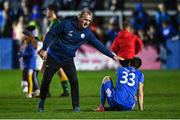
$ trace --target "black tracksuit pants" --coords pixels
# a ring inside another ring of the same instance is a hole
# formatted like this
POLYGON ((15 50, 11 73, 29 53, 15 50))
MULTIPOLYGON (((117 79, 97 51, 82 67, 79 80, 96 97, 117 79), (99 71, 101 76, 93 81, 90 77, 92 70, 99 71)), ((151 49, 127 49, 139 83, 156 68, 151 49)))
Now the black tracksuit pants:
POLYGON ((79 87, 78 82, 77 73, 74 63, 73 59, 69 61, 64 63, 60 62, 58 62, 52 58, 52 57, 48 55, 46 62, 45 70, 43 75, 43 79, 41 85, 40 94, 40 98, 43 100, 47 99, 46 98, 46 96, 49 90, 49 86, 51 82, 53 75, 58 71, 60 67, 63 69, 67 76, 69 80, 71 89, 71 95, 73 110, 75 106, 76 107, 79 107, 79 87))

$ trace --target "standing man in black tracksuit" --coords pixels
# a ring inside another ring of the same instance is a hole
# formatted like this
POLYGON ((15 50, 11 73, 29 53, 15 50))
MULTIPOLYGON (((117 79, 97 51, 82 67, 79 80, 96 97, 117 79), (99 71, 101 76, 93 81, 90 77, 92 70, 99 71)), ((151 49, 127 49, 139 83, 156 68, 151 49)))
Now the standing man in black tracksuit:
POLYGON ((96 38, 88 27, 91 22, 93 18, 93 14, 90 10, 84 9, 79 14, 76 18, 65 20, 58 24, 54 27, 50 29, 50 30, 45 37, 45 41, 44 42, 43 47, 39 54, 43 57, 42 58, 46 59, 46 65, 41 86, 40 97, 38 105, 38 111, 41 112, 44 110, 44 104, 46 97, 46 95, 49 89, 49 86, 53 76, 61 66, 63 69, 67 76, 69 80, 71 89, 71 94, 73 111, 75 112, 79 112, 80 111, 79 104, 79 87, 78 83, 77 72, 74 64, 73 57, 75 57, 75 53, 80 46, 86 42, 88 42, 94 46, 97 49, 104 54, 115 60, 122 60, 123 58, 118 57, 114 55, 96 38))

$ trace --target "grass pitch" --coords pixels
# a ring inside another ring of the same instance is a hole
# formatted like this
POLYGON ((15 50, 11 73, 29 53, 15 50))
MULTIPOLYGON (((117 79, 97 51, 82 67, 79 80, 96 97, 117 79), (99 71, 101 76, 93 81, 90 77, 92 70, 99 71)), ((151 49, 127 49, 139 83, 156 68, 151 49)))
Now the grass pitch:
MULTIPOLYGON (((7 119, 7 118, 20 119, 24 118, 25 119, 33 119, 37 118, 46 119, 50 118, 59 119, 128 119, 132 118, 139 119, 144 118, 161 119, 176 118, 180 118, 180 71, 143 71, 145 76, 144 95, 145 93, 144 102, 144 111, 140 112, 136 106, 134 110, 130 112, 120 112, 110 111, 102 113, 98 113, 91 110, 98 106, 99 102, 99 92, 101 83, 103 76, 107 75, 111 75, 115 84, 115 71, 111 70, 105 71, 94 71, 96 72, 88 71, 79 71, 78 73, 80 93, 80 103, 81 113, 76 113, 72 112, 71 101, 70 97, 64 98, 60 98, 59 96, 62 91, 61 85, 57 75, 54 76, 50 87, 51 97, 46 100, 45 109, 44 113, 37 113, 37 106, 38 98, 26 99, 20 87, 21 75, 21 71, 17 70, 0 70, 0 118, 7 119)), ((42 76, 40 75, 40 82, 42 76)))

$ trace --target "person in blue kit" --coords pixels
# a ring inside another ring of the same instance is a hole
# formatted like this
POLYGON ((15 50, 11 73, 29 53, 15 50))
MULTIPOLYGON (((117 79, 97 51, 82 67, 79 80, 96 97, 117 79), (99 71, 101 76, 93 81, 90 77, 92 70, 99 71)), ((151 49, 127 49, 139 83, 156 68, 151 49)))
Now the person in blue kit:
POLYGON ((144 97, 143 92, 144 76, 142 72, 139 70, 138 69, 141 65, 142 63, 140 58, 136 57, 135 57, 130 61, 129 65, 130 63, 129 67, 122 67, 118 68, 117 73, 116 87, 114 88, 112 81, 110 77, 111 76, 105 76, 102 82, 100 94, 100 104, 98 108, 94 110, 96 110, 98 112, 103 112, 106 110, 115 110, 119 111, 132 110, 134 107, 137 99, 138 103, 138 105, 140 110, 143 111, 143 101, 144 97), (105 103, 106 99, 110 107, 105 107, 105 103), (137 98, 136 96, 137 93, 137 98))
POLYGON ((61 66, 69 79, 71 91, 71 95, 73 111, 75 112, 79 112, 80 111, 79 102, 79 87, 78 83, 77 72, 74 64, 73 57, 75 57, 75 53, 80 46, 85 43, 88 42, 101 52, 111 58, 117 61, 119 60, 123 60, 124 59, 119 57, 115 55, 114 55, 96 38, 88 27, 92 21, 93 17, 93 15, 91 11, 87 9, 83 9, 78 15, 76 18, 67 19, 63 20, 58 24, 50 29, 48 33, 46 34, 42 50, 38 53, 43 57, 41 58, 46 59, 46 65, 45 70, 43 75, 43 79, 41 85, 40 94, 40 98, 38 104, 38 111, 43 113, 46 96, 46 95, 49 89, 49 86, 53 76, 61 66))

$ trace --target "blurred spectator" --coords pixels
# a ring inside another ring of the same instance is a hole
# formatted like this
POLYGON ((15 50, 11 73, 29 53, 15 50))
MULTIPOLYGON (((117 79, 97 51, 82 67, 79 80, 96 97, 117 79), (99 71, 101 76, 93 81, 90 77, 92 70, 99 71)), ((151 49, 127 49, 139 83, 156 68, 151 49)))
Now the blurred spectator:
POLYGON ((92 10, 96 10, 96 6, 97 0, 81 0, 79 6, 79 10, 81 10, 85 8, 91 9, 92 10))
POLYGON ((105 44, 109 49, 114 39, 117 35, 119 30, 118 24, 116 20, 115 18, 114 20, 114 17, 109 18, 111 19, 107 19, 107 22, 106 20, 104 24, 105 28, 103 28, 105 32, 104 34, 105 38, 105 44))
POLYGON ((176 29, 180 30, 180 3, 178 3, 177 6, 177 12, 175 16, 175 22, 176 20, 175 25, 176 29))
POLYGON ((3 6, 3 10, 0 10, 0 37, 10 37, 8 38, 12 37, 12 24, 13 20, 12 22, 12 16, 13 16, 12 12, 10 8, 10 4, 9 1, 4 1, 3 6))
POLYGON ((23 12, 21 8, 21 1, 19 0, 11 0, 11 4, 10 4, 12 12, 13 12, 13 21, 17 21, 19 18, 19 17, 23 15, 23 12))
POLYGON ((19 21, 14 22, 13 25, 13 34, 12 38, 15 40, 17 40, 21 41, 23 36, 23 32, 22 34, 25 24, 24 16, 20 16, 18 20, 19 21))
POLYGON ((28 16, 30 12, 30 9, 28 8, 28 4, 27 0, 22 0, 21 3, 21 8, 20 8, 23 14, 23 15, 28 16))
POLYGON ((52 4, 56 4, 59 9, 61 9, 62 4, 62 0, 43 0, 42 9, 45 9, 49 6, 48 5, 52 4))
POLYGON ((44 39, 45 34, 46 34, 48 30, 49 22, 47 18, 48 17, 44 17, 40 26, 41 26, 42 32, 41 30, 41 35, 44 37, 42 39, 44 39))
POLYGON ((157 30, 156 26, 152 24, 150 24, 149 29, 147 31, 148 39, 149 39, 147 44, 150 45, 154 46, 156 49, 157 53, 160 53, 160 48, 159 47, 162 41, 161 42, 162 39, 158 33, 157 30))
POLYGON ((164 29, 163 26, 163 22, 166 21, 170 24, 172 23, 172 19, 171 17, 167 12, 165 7, 163 3, 159 3, 161 4, 158 4, 158 10, 155 15, 155 20, 157 25, 157 29, 158 35, 161 37, 159 38, 163 38, 159 41, 161 41, 161 43, 159 47, 160 48, 160 52, 159 57, 161 58, 159 58, 161 61, 161 67, 162 69, 166 68, 167 53, 166 46, 166 41, 164 39, 164 32, 166 32, 162 29, 164 29))
POLYGON ((43 0, 26 0, 28 3, 29 8, 32 9, 33 9, 34 6, 39 6, 39 7, 43 5, 41 4, 45 1, 43 0))
POLYGON ((136 8, 134 12, 133 11, 133 16, 131 22, 132 25, 135 30, 135 31, 139 29, 143 30, 147 30, 149 26, 149 23, 150 19, 148 15, 143 8, 143 7, 142 3, 138 3, 136 6, 136 8))
POLYGON ((34 5, 32 9, 32 14, 30 19, 36 20, 40 19, 41 15, 39 11, 40 11, 40 9, 38 5, 34 5))
POLYGON ((104 3, 105 9, 108 10, 114 11, 117 10, 124 10, 124 0, 105 0, 104 3))
POLYGON ((172 21, 170 16, 167 12, 165 8, 164 3, 163 5, 162 3, 158 5, 158 10, 155 15, 155 19, 157 24, 157 28, 160 33, 161 36, 162 34, 162 25, 163 21, 169 21, 170 24, 172 21))
POLYGON ((165 42, 165 50, 166 56, 165 61, 166 59, 166 65, 167 69, 178 69, 179 67, 179 62, 180 64, 179 59, 180 61, 179 52, 179 37, 178 33, 174 27, 168 22, 170 21, 163 21, 163 35, 165 42))
POLYGON ((170 21, 163 21, 163 36, 165 40, 173 40, 176 35, 177 37, 177 32, 175 28, 168 22, 170 21))
POLYGON ((42 23, 43 13, 39 11, 42 11, 40 7, 38 5, 34 5, 32 9, 32 14, 31 12, 30 20, 36 22, 37 25, 40 26, 41 21, 42 23))

